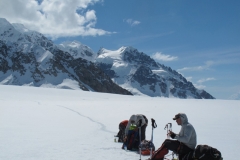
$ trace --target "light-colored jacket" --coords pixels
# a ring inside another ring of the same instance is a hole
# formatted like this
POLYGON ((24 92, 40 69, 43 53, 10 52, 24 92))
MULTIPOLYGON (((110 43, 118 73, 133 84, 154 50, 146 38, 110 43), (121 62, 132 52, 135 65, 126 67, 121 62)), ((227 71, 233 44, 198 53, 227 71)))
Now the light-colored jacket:
POLYGON ((186 114, 182 113, 180 113, 180 117, 182 122, 181 126, 182 126, 180 131, 178 135, 177 133, 174 139, 176 139, 181 142, 185 144, 187 146, 192 149, 195 149, 197 142, 197 137, 194 127, 188 122, 188 118, 187 118, 186 114))
POLYGON ((140 119, 141 120, 142 120, 141 126, 145 125, 146 123, 145 119, 144 119, 143 115, 139 114, 135 114, 137 115, 132 115, 129 120, 125 130, 125 135, 127 135, 131 125, 131 120, 132 121, 134 121, 134 123, 132 123, 133 125, 137 125, 140 119))

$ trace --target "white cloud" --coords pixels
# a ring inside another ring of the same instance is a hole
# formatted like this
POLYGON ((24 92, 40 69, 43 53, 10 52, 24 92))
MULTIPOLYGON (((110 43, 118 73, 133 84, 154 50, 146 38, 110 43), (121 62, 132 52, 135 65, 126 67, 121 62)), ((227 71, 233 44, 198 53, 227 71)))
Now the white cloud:
POLYGON ((180 72, 181 71, 199 71, 206 70, 210 68, 210 66, 211 66, 215 63, 212 61, 207 61, 204 65, 200 66, 189 67, 185 67, 181 69, 176 70, 180 72))
POLYGON ((132 23, 132 27, 133 26, 137 25, 141 23, 140 21, 135 21, 132 23))
POLYGON ((136 20, 128 19, 123 21, 126 21, 129 25, 134 26, 138 25, 142 22, 136 20))
POLYGON ((150 56, 156 60, 161 61, 173 61, 178 59, 178 57, 174 56, 167 55, 160 53, 162 52, 158 52, 154 54, 152 56, 150 56))
POLYGON ((200 83, 203 83, 208 81, 217 80, 214 78, 208 78, 204 79, 201 79, 196 82, 200 83))
POLYGON ((207 78, 201 79, 197 81, 197 84, 194 84, 195 87, 199 89, 204 89, 207 87, 201 83, 203 83, 209 81, 217 80, 215 78, 211 77, 212 78, 207 78))
POLYGON ((198 89, 205 89, 207 87, 201 84, 192 84, 198 89))
POLYGON ((187 81, 192 81, 193 77, 186 77, 187 81))
POLYGON ((28 28, 37 31, 54 38, 62 37, 67 36, 94 36, 101 35, 110 34, 112 33, 101 29, 94 28, 97 21, 96 14, 94 10, 87 9, 89 5, 92 5, 102 0, 40 0, 0 0, 0 17, 5 18, 12 23, 20 23, 24 24, 28 28))

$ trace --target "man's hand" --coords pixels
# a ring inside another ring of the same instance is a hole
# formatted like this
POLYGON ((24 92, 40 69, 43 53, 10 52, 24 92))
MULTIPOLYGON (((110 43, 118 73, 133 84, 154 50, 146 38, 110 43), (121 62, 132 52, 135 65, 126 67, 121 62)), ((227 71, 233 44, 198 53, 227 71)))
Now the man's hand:
POLYGON ((176 135, 175 133, 169 130, 169 133, 168 133, 172 139, 174 139, 176 135))

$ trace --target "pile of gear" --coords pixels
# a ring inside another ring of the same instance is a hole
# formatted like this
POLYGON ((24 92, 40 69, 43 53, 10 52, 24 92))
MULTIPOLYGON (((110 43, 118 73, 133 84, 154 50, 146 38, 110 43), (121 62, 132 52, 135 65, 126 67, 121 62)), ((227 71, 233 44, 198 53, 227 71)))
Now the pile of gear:
POLYGON ((166 157, 173 155, 171 160, 223 160, 222 156, 220 151, 210 146, 206 145, 197 145, 197 136, 194 128, 188 121, 188 119, 185 113, 178 113, 172 120, 176 120, 177 124, 182 127, 179 133, 177 134, 172 131, 172 123, 167 123, 164 129, 167 130, 167 138, 156 151, 153 141, 153 131, 157 126, 155 121, 152 117, 151 120, 152 131, 151 140, 146 140, 146 135, 145 135, 147 124, 148 126, 148 120, 146 116, 141 114, 132 115, 129 120, 125 120, 119 123, 119 133, 114 137, 118 137, 118 142, 123 143, 122 149, 134 151, 138 151, 140 154, 140 160, 141 160, 141 155, 150 155, 150 158, 147 160, 159 160, 170 159, 166 157), (171 152, 173 153, 168 155, 170 149, 171 152))

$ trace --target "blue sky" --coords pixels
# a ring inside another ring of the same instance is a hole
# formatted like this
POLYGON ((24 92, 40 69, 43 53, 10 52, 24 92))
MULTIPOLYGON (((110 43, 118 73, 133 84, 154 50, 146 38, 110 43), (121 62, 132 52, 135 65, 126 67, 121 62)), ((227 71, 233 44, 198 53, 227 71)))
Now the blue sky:
POLYGON ((197 87, 205 90, 217 98, 222 99, 226 99, 235 94, 240 94, 240 0, 181 0, 104 0, 43 0, 39 1, 31 0, 0 0, 0 17, 5 18, 12 23, 22 23, 27 27, 38 31, 52 38, 54 42, 59 43, 63 41, 70 41, 77 40, 93 49, 96 53, 102 47, 111 50, 116 50, 122 46, 131 46, 149 55, 159 62, 179 72, 197 87))

